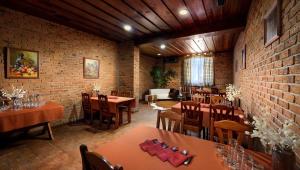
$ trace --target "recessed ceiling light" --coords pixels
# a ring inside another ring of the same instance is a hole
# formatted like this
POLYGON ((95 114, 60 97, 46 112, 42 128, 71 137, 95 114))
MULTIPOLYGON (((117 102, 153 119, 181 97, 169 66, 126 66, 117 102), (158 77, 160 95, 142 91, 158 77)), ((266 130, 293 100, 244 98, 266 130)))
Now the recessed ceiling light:
POLYGON ((165 49, 166 47, 166 45, 165 44, 161 44, 160 47, 161 49, 165 49))
POLYGON ((188 14, 188 10, 184 9, 181 9, 179 12, 180 15, 187 15, 188 14))
POLYGON ((123 26, 124 30, 129 31, 133 30, 132 29, 132 27, 131 26, 126 24, 126 25, 123 26))
POLYGON ((156 55, 160 56, 162 54, 159 53, 156 55))

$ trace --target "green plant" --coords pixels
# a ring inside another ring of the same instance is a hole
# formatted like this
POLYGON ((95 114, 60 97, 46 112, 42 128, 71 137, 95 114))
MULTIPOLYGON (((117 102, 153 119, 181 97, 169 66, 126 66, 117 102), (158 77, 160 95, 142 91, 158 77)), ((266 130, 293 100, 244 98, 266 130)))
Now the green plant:
POLYGON ((176 71, 169 69, 166 71, 161 67, 159 66, 154 66, 151 71, 150 74, 152 76, 153 80, 153 82, 157 88, 162 88, 167 86, 171 79, 175 77, 176 75, 176 71))

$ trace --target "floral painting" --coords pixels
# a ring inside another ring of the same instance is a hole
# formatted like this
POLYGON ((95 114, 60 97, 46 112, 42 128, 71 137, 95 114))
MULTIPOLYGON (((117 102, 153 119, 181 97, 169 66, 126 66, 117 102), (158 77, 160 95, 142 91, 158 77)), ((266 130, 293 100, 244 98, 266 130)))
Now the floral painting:
POLYGON ((37 51, 33 51, 20 49, 14 48, 6 48, 6 74, 6 78, 18 78, 23 79, 21 78, 28 79, 32 79, 39 78, 39 56, 37 51))
POLYGON ((83 70, 83 74, 84 78, 91 79, 95 79, 99 78, 99 60, 93 59, 84 58, 83 70))

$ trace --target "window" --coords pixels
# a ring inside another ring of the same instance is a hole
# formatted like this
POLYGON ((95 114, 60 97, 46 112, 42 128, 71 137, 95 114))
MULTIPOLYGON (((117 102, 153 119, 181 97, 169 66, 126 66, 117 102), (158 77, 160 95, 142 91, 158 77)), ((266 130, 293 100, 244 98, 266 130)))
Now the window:
POLYGON ((185 85, 198 86, 209 86, 213 85, 214 76, 213 67, 213 59, 212 57, 196 56, 192 56, 194 57, 186 58, 184 61, 184 81, 185 85))

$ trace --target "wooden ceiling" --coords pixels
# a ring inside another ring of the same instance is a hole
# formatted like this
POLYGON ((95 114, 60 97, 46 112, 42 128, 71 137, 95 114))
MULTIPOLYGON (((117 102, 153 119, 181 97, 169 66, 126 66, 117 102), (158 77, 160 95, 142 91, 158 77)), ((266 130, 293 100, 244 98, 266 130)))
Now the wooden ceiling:
POLYGON ((0 0, 0 4, 32 15, 40 17, 87 32, 101 36, 118 42, 122 41, 133 40, 136 44, 141 45, 142 51, 151 55, 157 55, 157 43, 164 42, 167 46, 166 50, 160 53, 166 56, 177 55, 202 51, 219 51, 230 50, 235 42, 237 35, 245 25, 247 15, 251 0, 225 0, 224 6, 218 6, 217 0, 0 0), (122 29, 127 24, 134 28, 129 32, 122 29), (179 11, 183 9, 187 10, 187 15, 180 15, 179 11), (181 39, 178 37, 186 37, 181 39))

